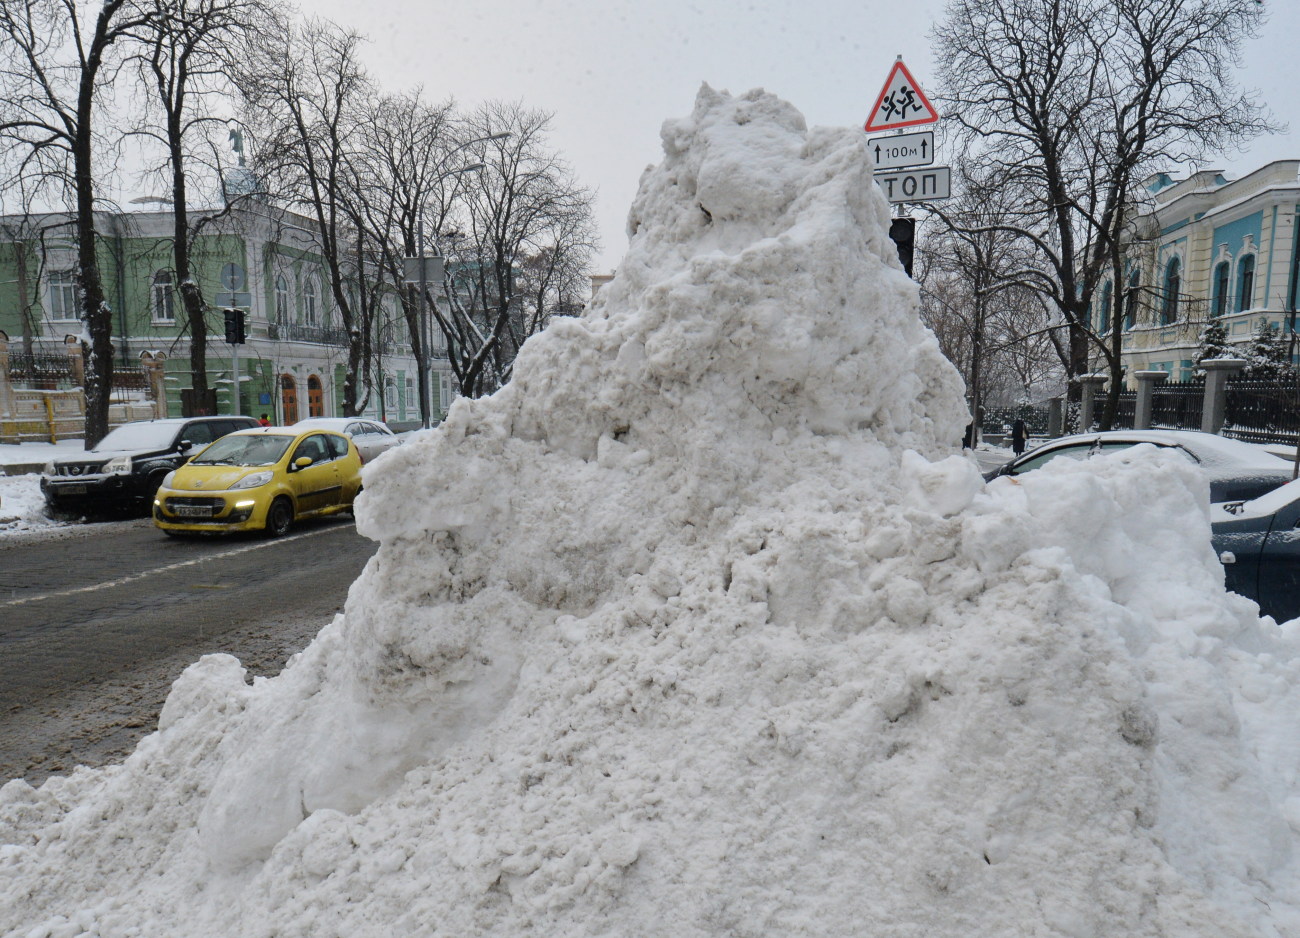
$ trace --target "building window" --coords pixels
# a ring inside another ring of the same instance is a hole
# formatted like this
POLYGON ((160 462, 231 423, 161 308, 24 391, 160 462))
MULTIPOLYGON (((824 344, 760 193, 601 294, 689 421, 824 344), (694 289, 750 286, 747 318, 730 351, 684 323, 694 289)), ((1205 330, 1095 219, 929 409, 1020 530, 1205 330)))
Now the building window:
POLYGON ((275 286, 275 321, 280 324, 287 324, 290 320, 290 296, 288 284, 285 275, 281 274, 276 277, 275 286))
POLYGON ((304 320, 307 325, 312 326, 318 325, 318 295, 316 283, 313 278, 308 278, 303 287, 304 311, 304 320))
POLYGON ((1136 326, 1138 296, 1140 285, 1140 274, 1139 270, 1133 270, 1128 283, 1128 287, 1124 301, 1124 317, 1123 328, 1128 331, 1136 326))
POLYGON ((1181 283, 1181 263, 1179 257, 1172 257, 1169 262, 1166 269, 1161 321, 1165 325, 1172 324, 1178 320, 1178 306, 1181 283))
POLYGON ((1240 262, 1238 275, 1239 283, 1237 311, 1244 311, 1250 309, 1253 305, 1255 258, 1253 254, 1243 257, 1240 262))
POLYGON ((1213 315, 1217 317, 1226 314, 1229 294, 1229 285, 1230 269, 1229 264, 1225 261, 1216 266, 1214 278, 1213 315))
POLYGON ((80 319, 80 313, 78 306, 74 270, 51 271, 48 275, 48 307, 49 318, 55 321, 80 319))
POLYGON ((152 283, 152 315, 155 322, 175 322, 173 279, 171 273, 165 270, 155 272, 152 283))
POLYGON ((1097 330, 1100 335, 1108 332, 1112 312, 1113 296, 1113 289, 1112 285, 1108 280, 1102 288, 1097 320, 1097 330))
POLYGON ((406 393, 407 409, 409 413, 414 414, 418 412, 419 402, 416 387, 415 379, 411 376, 406 376, 405 380, 406 388, 406 393))
POLYGON ((385 385, 384 397, 385 407, 388 412, 394 412, 398 411, 398 395, 396 382, 389 378, 385 385))

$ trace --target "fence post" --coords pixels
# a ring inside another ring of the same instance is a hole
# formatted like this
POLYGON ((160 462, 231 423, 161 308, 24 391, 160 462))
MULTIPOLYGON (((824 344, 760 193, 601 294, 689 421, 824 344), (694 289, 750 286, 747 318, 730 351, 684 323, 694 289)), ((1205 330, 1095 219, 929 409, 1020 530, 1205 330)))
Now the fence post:
POLYGON ((1247 363, 1244 359, 1218 358, 1201 361, 1200 366, 1206 373, 1206 380, 1202 414, 1201 431, 1218 434, 1224 425, 1226 410, 1226 395, 1228 379, 1244 369, 1247 363))
POLYGON ((169 414, 164 366, 166 356, 164 352, 160 350, 153 351, 147 350, 141 353, 142 366, 148 381, 150 395, 153 399, 154 405, 154 417, 159 418, 166 418, 169 414))
POLYGON ((1081 376, 1077 379, 1081 386, 1081 408, 1079 432, 1086 432, 1090 430, 1094 422, 1096 396, 1107 380, 1107 376, 1095 374, 1081 376))
POLYGON ((1048 434, 1049 438, 1056 438, 1062 436, 1064 423, 1064 415, 1063 400, 1060 396, 1049 399, 1048 434))
POLYGON ((64 337, 65 351, 68 356, 72 375, 72 382, 74 386, 84 389, 85 385, 85 366, 81 341, 79 337, 69 334, 64 337))
POLYGON ((1135 372, 1134 377, 1137 382, 1137 389, 1135 403, 1134 430, 1143 430, 1152 428, 1153 397, 1156 386, 1167 379, 1168 373, 1161 370, 1145 370, 1135 372))

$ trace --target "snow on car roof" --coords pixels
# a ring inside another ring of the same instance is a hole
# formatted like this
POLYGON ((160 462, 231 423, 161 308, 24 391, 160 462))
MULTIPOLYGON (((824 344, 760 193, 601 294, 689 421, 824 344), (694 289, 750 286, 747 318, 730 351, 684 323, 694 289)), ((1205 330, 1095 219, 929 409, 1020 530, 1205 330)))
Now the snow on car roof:
POLYGON ((1173 430, 1152 429, 1108 431, 1080 434, 1051 441, 1048 445, 1055 446, 1075 440, 1088 440, 1145 442, 1180 446, 1195 455, 1205 468, 1248 466, 1271 469, 1281 469, 1289 465, 1289 461, 1270 452, 1261 446, 1243 441, 1194 430, 1173 430))

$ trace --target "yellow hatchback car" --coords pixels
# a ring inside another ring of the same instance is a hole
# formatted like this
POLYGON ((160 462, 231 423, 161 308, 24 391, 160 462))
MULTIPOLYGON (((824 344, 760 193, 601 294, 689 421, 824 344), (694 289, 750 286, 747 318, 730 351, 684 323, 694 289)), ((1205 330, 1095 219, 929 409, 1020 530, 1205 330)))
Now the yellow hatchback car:
POLYGON ((285 534, 297 519, 322 516, 349 510, 361 486, 361 460, 354 444, 342 433, 310 428, 265 427, 235 432, 218 439, 164 479, 153 501, 154 524, 168 534, 263 530, 272 538, 285 534))

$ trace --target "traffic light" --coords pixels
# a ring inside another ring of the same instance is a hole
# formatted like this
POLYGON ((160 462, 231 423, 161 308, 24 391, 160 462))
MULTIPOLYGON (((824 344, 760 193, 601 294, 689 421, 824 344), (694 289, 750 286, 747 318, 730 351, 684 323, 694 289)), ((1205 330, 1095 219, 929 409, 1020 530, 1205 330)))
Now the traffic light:
POLYGON ((234 308, 224 309, 225 339, 228 344, 236 345, 245 344, 245 313, 242 309, 234 308))
POLYGON ((908 276, 912 276, 915 235, 915 220, 911 218, 899 217, 891 219, 889 235, 891 239, 895 243, 899 260, 908 276))

